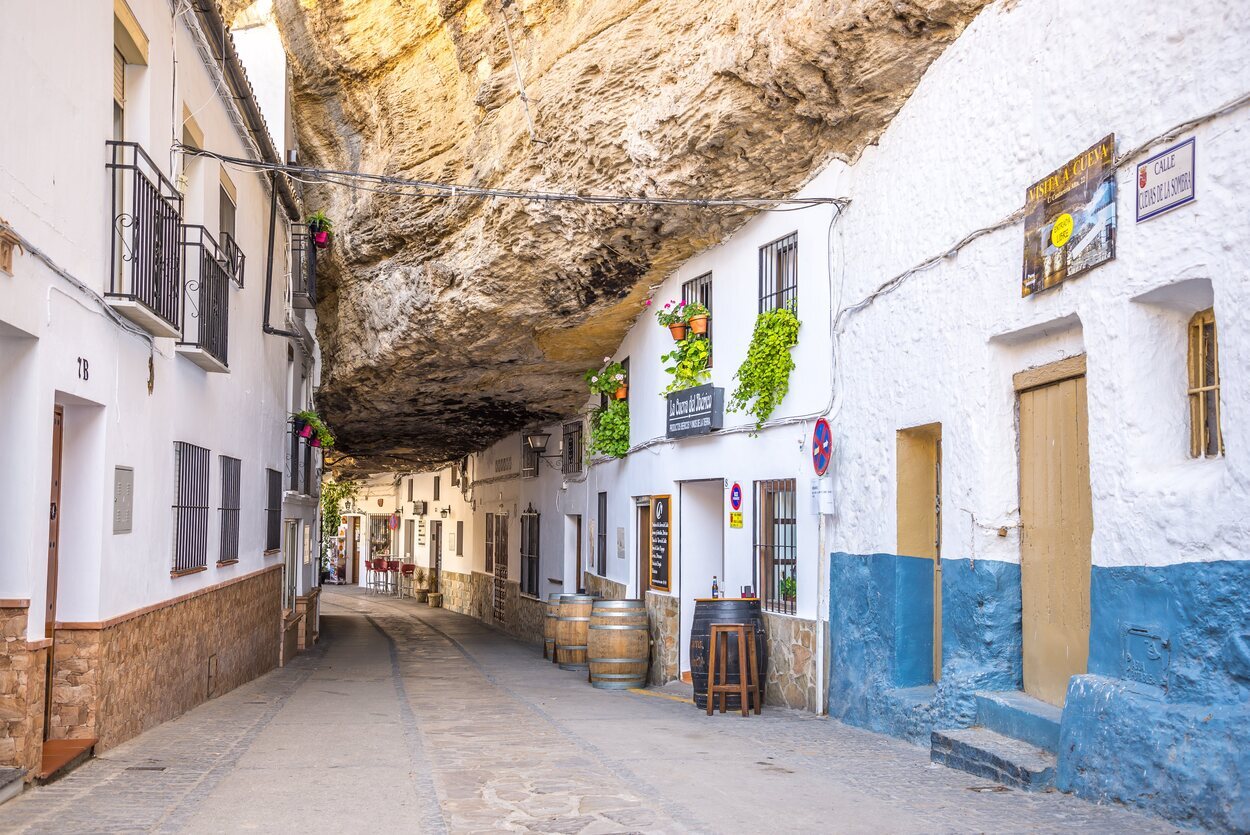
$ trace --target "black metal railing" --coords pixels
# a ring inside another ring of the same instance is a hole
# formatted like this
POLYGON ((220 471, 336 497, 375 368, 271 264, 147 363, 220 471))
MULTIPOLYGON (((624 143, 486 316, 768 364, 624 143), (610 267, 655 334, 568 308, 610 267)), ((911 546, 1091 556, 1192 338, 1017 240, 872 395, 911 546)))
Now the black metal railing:
POLYGON ((241 500, 241 460, 223 455, 219 456, 221 479, 220 508, 220 533, 219 562, 237 561, 239 557, 240 512, 241 500))
POLYGON ((291 266, 292 303, 295 308, 304 309, 316 308, 316 248, 312 235, 302 228, 297 228, 292 233, 291 249, 292 253, 291 266))
POLYGON ((238 288, 242 289, 244 285, 244 278, 245 256, 238 244, 229 233, 222 230, 220 251, 224 259, 223 266, 226 270, 238 288))
POLYGON ((138 143, 107 141, 107 167, 110 173, 112 227, 110 250, 110 278, 106 295, 137 301, 174 328, 180 325, 181 280, 181 219, 182 197, 138 143))
POLYGON ((181 344, 200 348, 220 362, 224 366, 228 366, 229 284, 231 277, 227 270, 228 259, 204 226, 183 226, 184 263, 186 272, 184 284, 187 300, 181 344))
POLYGON ((314 472, 313 457, 313 446, 306 440, 303 444, 301 467, 301 493, 309 496, 313 495, 313 476, 314 472))
POLYGON ((759 313, 785 308, 797 303, 798 281, 798 250, 797 231, 759 248, 759 313))
POLYGON ((290 435, 289 449, 287 459, 287 489, 291 492, 300 493, 303 482, 302 465, 303 461, 302 448, 305 439, 301 438, 297 430, 292 427, 290 435))
POLYGON ((206 567, 209 518, 209 450, 186 442, 175 442, 176 495, 173 507, 174 519, 174 548, 173 571, 178 574, 206 567))

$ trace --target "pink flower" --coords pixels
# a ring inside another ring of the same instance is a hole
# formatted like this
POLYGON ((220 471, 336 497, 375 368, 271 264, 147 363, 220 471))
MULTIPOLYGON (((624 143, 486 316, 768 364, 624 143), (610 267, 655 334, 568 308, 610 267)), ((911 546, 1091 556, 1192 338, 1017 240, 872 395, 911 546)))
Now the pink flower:
POLYGON ((611 358, 609 357, 604 357, 603 361, 606 365, 607 364, 611 362, 611 358))
POLYGON ((652 302, 652 300, 650 299, 646 299, 644 303, 645 306, 651 306, 652 302))
POLYGON ((666 309, 670 307, 672 303, 673 302, 667 302, 664 306, 666 309))

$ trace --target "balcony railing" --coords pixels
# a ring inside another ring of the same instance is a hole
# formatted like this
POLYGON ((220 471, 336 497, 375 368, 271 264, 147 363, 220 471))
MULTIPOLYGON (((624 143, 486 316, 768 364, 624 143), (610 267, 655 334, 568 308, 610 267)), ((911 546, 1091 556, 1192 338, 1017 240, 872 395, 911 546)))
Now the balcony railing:
POLYGON ((292 259, 291 263, 292 301, 293 306, 298 309, 312 309, 316 307, 316 249, 312 235, 305 229, 299 228, 292 232, 292 259))
POLYGON ((181 194, 137 143, 108 141, 106 167, 110 174, 112 228, 107 296, 115 309, 154 335, 168 337, 178 337, 181 323, 181 194))
POLYGON ((313 495, 314 475, 314 461, 311 446, 307 439, 301 438, 298 433, 292 429, 289 435, 289 449, 287 459, 287 491, 304 495, 313 495))
POLYGON ((182 340, 178 344, 178 349, 207 370, 228 371, 229 284, 231 277, 228 269, 229 259, 203 226, 191 225, 183 227, 186 305, 182 340))
POLYGON ((244 285, 244 276, 245 256, 241 249, 231 235, 222 230, 221 237, 221 252, 225 260, 225 268, 238 288, 242 289, 244 285))

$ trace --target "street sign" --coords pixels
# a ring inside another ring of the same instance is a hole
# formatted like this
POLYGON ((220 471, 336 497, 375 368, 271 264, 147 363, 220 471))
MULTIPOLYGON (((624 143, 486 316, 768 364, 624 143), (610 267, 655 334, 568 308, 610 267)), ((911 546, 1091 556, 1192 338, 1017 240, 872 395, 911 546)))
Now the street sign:
POLYGON ((1195 199, 1195 139, 1192 137, 1151 157, 1137 166, 1136 219, 1139 223, 1175 208, 1191 202, 1195 199))
POLYGON ((743 526, 743 513, 739 511, 732 511, 729 515, 729 524, 730 528, 741 529, 743 526))
POLYGON ((731 486, 730 499, 732 509, 736 511, 740 510, 742 505, 742 490, 740 484, 736 482, 731 486))
POLYGON ((817 476, 823 476, 827 472, 832 456, 832 435, 830 426, 826 418, 819 418, 816 422, 813 432, 812 443, 812 458, 814 470, 817 476))

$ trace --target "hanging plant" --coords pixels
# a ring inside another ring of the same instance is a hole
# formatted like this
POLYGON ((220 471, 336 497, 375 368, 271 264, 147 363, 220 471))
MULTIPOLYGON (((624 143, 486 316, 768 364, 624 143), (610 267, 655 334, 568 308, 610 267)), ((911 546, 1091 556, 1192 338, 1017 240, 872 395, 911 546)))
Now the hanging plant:
MULTIPOLYGON (((681 341, 686 337, 688 328, 686 314, 686 300, 679 301, 669 300, 656 314, 657 320, 661 326, 669 328, 674 340, 681 341)), ((645 304, 650 307, 652 301, 648 299, 645 304)))
POLYGON ((701 385, 711 380, 708 365, 710 357, 710 343, 704 338, 692 335, 675 344, 674 350, 661 356, 661 360, 669 364, 664 370, 674 378, 662 393, 666 394, 701 385))
MULTIPOLYGON (((322 543, 335 542, 341 522, 341 508, 344 502, 354 499, 358 492, 358 483, 351 481, 327 481, 322 484, 321 491, 322 523, 321 522, 322 543)), ((323 568, 328 567, 325 563, 326 558, 323 553, 323 568)))
MULTIPOLYGON (((620 389, 627 387, 628 382, 624 367, 621 363, 612 361, 610 357, 604 357, 604 364, 601 368, 588 370, 584 376, 585 382, 592 393, 605 395, 611 397, 615 396, 620 389)), ((622 395, 616 399, 623 399, 622 395)))
POLYGON ((788 392, 790 372, 796 367, 790 350, 797 344, 800 323, 792 305, 762 313, 758 317, 746 358, 734 377, 739 382, 731 396, 729 411, 746 412, 755 417, 757 430, 762 427, 788 392))
POLYGON ((336 439, 315 411, 305 410, 293 415, 293 420, 297 431, 300 437, 311 439, 310 444, 326 449, 333 448, 336 439))
POLYGON ((308 217, 307 224, 314 237, 314 242, 317 247, 323 249, 329 247, 329 236, 333 226, 331 220, 325 215, 324 211, 318 210, 308 217))
POLYGON ((627 455, 630 445, 630 423, 628 402, 624 400, 613 400, 605 407, 597 410, 592 414, 590 424, 591 432, 587 450, 589 454, 599 453, 615 458, 623 458, 627 455))

